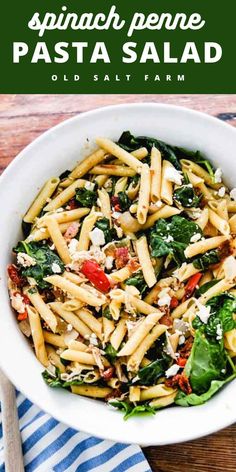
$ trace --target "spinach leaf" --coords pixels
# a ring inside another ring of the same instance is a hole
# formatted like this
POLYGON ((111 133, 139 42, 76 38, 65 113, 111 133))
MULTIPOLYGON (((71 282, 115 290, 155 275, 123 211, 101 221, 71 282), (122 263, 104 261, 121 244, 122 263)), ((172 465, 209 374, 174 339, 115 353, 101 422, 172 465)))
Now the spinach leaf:
POLYGON ((143 274, 141 270, 131 275, 125 282, 126 285, 135 286, 140 292, 142 294, 145 292, 148 287, 143 276, 143 274))
POLYGON ((217 279, 215 279, 208 282, 207 282, 197 289, 195 293, 195 297, 197 297, 197 298, 204 294, 204 293, 212 287, 221 280, 217 279))
POLYGON ((130 207, 132 202, 131 201, 128 196, 125 192, 118 192, 119 205, 122 212, 128 210, 130 207))
POLYGON ((76 190, 76 194, 75 198, 77 202, 79 202, 82 207, 86 207, 90 208, 97 203, 97 191, 95 190, 92 191, 85 188, 79 188, 76 190))
POLYGON ((12 250, 16 253, 22 252, 27 254, 33 258, 36 263, 35 265, 28 267, 21 267, 21 274, 25 277, 33 277, 36 281, 38 286, 42 289, 49 287, 49 284, 43 280, 47 276, 54 274, 53 269, 52 271, 53 264, 57 264, 58 267, 63 273, 64 269, 64 265, 60 258, 50 249, 48 245, 40 242, 33 242, 27 243, 24 241, 18 243, 18 245, 12 250))
POLYGON ((201 199, 202 195, 198 196, 195 192, 191 184, 187 184, 180 187, 175 190, 173 194, 173 198, 176 204, 186 208, 198 207, 201 199))
POLYGON ((179 390, 175 398, 175 402, 176 404, 184 407, 200 405, 206 402, 207 401, 219 390, 227 383, 231 381, 236 378, 236 373, 233 374, 226 379, 224 380, 213 380, 211 381, 209 389, 204 393, 198 395, 194 393, 187 395, 182 391, 179 390))
POLYGON ((211 250, 209 251, 208 251, 204 254, 193 260, 193 263, 194 267, 202 271, 208 269, 210 265, 216 264, 220 262, 220 256, 218 250, 211 250))
POLYGON ((181 166, 174 147, 154 138, 144 136, 134 137, 129 131, 125 131, 121 136, 118 142, 119 145, 129 152, 131 152, 141 147, 146 147, 149 152, 151 151, 152 147, 156 147, 161 153, 163 158, 169 161, 173 164, 176 169, 181 170, 181 166))
POLYGON ((98 220, 97 221, 95 225, 95 227, 96 227, 103 231, 106 244, 116 239, 116 232, 114 228, 110 228, 110 223, 108 218, 105 217, 98 220))
POLYGON ((58 369, 56 369, 56 376, 53 376, 48 370, 44 370, 42 373, 42 376, 44 380, 47 384, 48 385, 53 388, 61 388, 63 384, 62 380, 60 378, 60 373, 58 369))
POLYGON ((191 354, 185 367, 185 373, 189 378, 194 393, 201 394, 206 392, 210 387, 212 380, 220 380, 224 378, 224 374, 226 371, 227 356, 222 343, 219 343, 212 339, 208 339, 202 329, 198 329, 195 334, 194 342, 192 348, 191 354))
POLYGON ((56 377, 51 374, 48 370, 44 370, 46 371, 42 372, 42 376, 45 382, 52 388, 67 388, 73 385, 82 385, 84 382, 81 380, 74 380, 72 379, 68 381, 63 381, 60 376, 60 372, 59 369, 56 369, 56 377))
POLYGON ((150 243, 152 256, 158 258, 163 256, 172 255, 176 263, 179 265, 186 260, 184 253, 184 251, 189 244, 191 239, 194 234, 199 233, 202 235, 202 230, 197 224, 181 216, 173 216, 172 218, 166 219, 159 219, 150 233, 150 243))
POLYGON ((115 401, 110 401, 109 404, 118 409, 124 412, 124 420, 126 420, 133 416, 134 416, 142 414, 150 414, 155 415, 156 411, 149 405, 147 404, 143 404, 135 406, 130 403, 123 401, 113 400, 115 401))
POLYGON ((198 316, 193 320, 193 326, 195 329, 201 327, 202 329, 208 336, 213 337, 217 340, 221 340, 222 336, 218 334, 222 332, 222 335, 227 332, 232 330, 232 329, 236 328, 236 322, 233 317, 236 310, 236 298, 228 293, 223 293, 209 300, 206 305, 211 307, 211 314, 208 320, 207 324, 202 323, 198 316))
POLYGON ((153 385, 158 379, 164 375, 166 370, 168 369, 170 362, 170 357, 168 356, 164 356, 164 357, 156 360, 152 362, 138 371, 137 375, 140 379, 136 382, 141 384, 142 385, 153 385))
POLYGON ((211 176, 214 183, 214 169, 212 165, 209 160, 204 157, 200 152, 201 151, 190 151, 183 148, 175 147, 175 151, 180 160, 186 157, 190 160, 198 164, 206 170, 211 176))
POLYGON ((115 361, 117 357, 117 352, 115 348, 109 343, 106 347, 105 350, 105 354, 108 360, 113 364, 115 361))

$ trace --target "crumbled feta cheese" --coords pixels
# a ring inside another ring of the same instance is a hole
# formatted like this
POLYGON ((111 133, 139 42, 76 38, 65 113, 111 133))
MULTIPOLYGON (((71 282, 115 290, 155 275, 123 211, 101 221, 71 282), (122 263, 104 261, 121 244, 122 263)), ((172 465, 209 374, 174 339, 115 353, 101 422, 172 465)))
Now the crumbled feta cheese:
POLYGON ((225 187, 221 187, 218 192, 218 194, 220 197, 224 197, 226 189, 225 191, 225 187))
POLYGON ((221 183, 222 181, 222 170, 221 168, 217 168, 214 175, 215 183, 221 183))
POLYGON ((201 235, 200 233, 196 233, 191 237, 190 241, 191 243, 195 243, 201 239, 201 235))
POLYGON ((207 307, 203 305, 197 300, 196 299, 197 308, 198 306, 198 311, 196 313, 200 319, 204 324, 207 324, 209 318, 211 314, 210 310, 211 310, 210 306, 207 307))
POLYGON ((101 246, 105 244, 105 239, 104 234, 102 230, 98 228, 94 228, 93 230, 89 232, 89 236, 91 241, 94 246, 101 246))
POLYGON ((71 324, 68 324, 67 327, 67 331, 72 331, 73 327, 71 324))
POLYGON ((23 298, 20 293, 16 292, 18 293, 11 294, 11 304, 14 309, 19 313, 24 313, 26 309, 26 306, 24 302, 23 298))
POLYGON ((202 213, 200 209, 198 208, 192 208, 188 210, 185 210, 185 212, 189 218, 193 219, 194 220, 198 219, 198 217, 199 219, 202 213))
POLYGON ((121 215, 123 213, 114 211, 114 213, 113 211, 111 216, 115 219, 118 219, 121 215))
POLYGON ((235 201, 236 201, 236 188, 233 188, 230 192, 230 198, 235 201))
POLYGON ((87 181, 84 186, 85 189, 91 191, 93 191, 95 186, 95 184, 89 181, 87 181))
POLYGON ((217 340, 221 340, 223 336, 223 332, 222 328, 220 324, 217 324, 216 329, 216 336, 217 334, 216 338, 217 340))
POLYGON ((108 270, 112 269, 114 260, 115 259, 111 256, 107 256, 106 259, 105 264, 105 268, 108 270))
POLYGON ((181 185, 183 177, 181 172, 177 170, 173 167, 168 167, 165 173, 165 177, 167 180, 172 182, 178 185, 181 185))
POLYGON ((34 258, 29 255, 25 253, 19 252, 17 255, 17 262, 24 267, 28 267, 36 265, 36 262, 34 258))
POLYGON ((95 333, 91 333, 90 337, 89 338, 90 345, 91 344, 95 346, 99 345, 98 344, 98 340, 97 337, 95 333))
POLYGON ((233 281, 236 277, 236 261, 234 257, 234 256, 230 255, 232 256, 227 257, 224 262, 223 265, 224 272, 225 274, 225 278, 230 281, 233 281))
POLYGON ((170 288, 165 288, 160 291, 158 296, 159 298, 158 302, 158 306, 170 306, 171 300, 171 298, 169 294, 168 295, 169 289, 170 288))
POLYGON ((173 376, 176 375, 180 368, 181 367, 176 364, 174 364, 165 372, 165 376, 168 378, 173 376))
POLYGON ((164 241, 168 243, 171 242, 175 239, 170 235, 169 235, 163 240, 166 240, 164 241))
POLYGON ((179 343, 177 344, 181 345, 185 343, 185 336, 184 335, 180 335, 179 339, 179 343))
POLYGON ((78 240, 74 238, 73 240, 72 238, 68 245, 68 249, 71 256, 72 258, 73 256, 76 252, 77 250, 78 240))
POLYGON ((57 210, 55 211, 59 213, 64 211, 64 208, 61 207, 57 209, 57 210))
POLYGON ((55 245, 53 244, 50 246, 49 247, 52 251, 55 250, 55 245))
POLYGON ((61 268, 58 263, 53 262, 52 267, 51 265, 52 271, 53 273, 58 274, 62 272, 61 268))
POLYGON ((123 234, 123 232, 122 228, 116 225, 114 225, 115 231, 116 229, 117 236, 118 238, 122 238, 123 234))
POLYGON ((184 319, 179 319, 175 318, 173 324, 173 330, 174 328, 175 332, 178 331, 182 336, 182 334, 185 335, 189 330, 189 323, 182 320, 184 319))

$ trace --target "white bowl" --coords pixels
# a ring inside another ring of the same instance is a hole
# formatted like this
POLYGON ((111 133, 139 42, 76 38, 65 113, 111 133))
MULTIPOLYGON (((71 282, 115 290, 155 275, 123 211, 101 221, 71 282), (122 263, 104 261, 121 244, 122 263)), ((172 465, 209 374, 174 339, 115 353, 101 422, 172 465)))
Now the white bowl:
POLYGON ((99 135, 117 139, 123 130, 129 130, 135 135, 147 135, 155 137, 172 144, 203 152, 215 165, 223 168, 228 184, 233 187, 235 183, 236 165, 235 153, 236 145, 236 130, 218 120, 201 113, 174 106, 147 103, 115 106, 94 110, 66 121, 45 133, 31 144, 14 160, 3 174, 0 181, 0 213, 1 243, 0 266, 0 362, 4 371, 18 389, 41 408, 56 418, 72 427, 100 437, 125 443, 137 443, 144 446, 169 444, 190 440, 216 431, 233 423, 236 419, 236 381, 229 384, 204 405, 190 408, 177 407, 161 410, 153 417, 137 417, 124 422, 122 414, 109 408, 101 402, 80 397, 63 390, 50 389, 44 382, 41 376, 42 368, 19 330, 9 303, 6 282, 6 266, 9 262, 12 247, 21 236, 20 232, 21 218, 35 195, 46 179, 74 166, 76 161, 80 161, 94 146, 94 138, 99 135))

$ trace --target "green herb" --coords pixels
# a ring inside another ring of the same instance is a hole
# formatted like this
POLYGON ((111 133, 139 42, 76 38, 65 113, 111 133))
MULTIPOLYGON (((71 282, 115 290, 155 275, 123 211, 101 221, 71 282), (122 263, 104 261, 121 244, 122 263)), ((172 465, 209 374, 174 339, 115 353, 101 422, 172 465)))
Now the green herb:
POLYGON ((118 409, 124 412, 124 420, 126 420, 133 416, 139 415, 142 414, 150 414, 155 415, 155 410, 147 404, 137 405, 139 406, 134 406, 133 404, 123 401, 113 400, 115 401, 110 401, 109 404, 118 409))
POLYGON ((170 362, 170 357, 164 354, 163 358, 155 360, 146 366, 142 368, 138 371, 137 375, 139 378, 138 382, 142 385, 151 385, 155 384, 156 381, 166 373, 164 372, 168 369, 170 362))
POLYGON ((142 271, 138 271, 128 278, 125 282, 125 284, 131 286, 135 286, 140 292, 142 294, 145 292, 148 287, 143 276, 143 275, 142 271))
POLYGON ((104 310, 103 308, 102 315, 102 316, 109 320, 112 320, 112 316, 110 312, 109 306, 107 306, 104 310))
POLYGON ((184 251, 189 244, 191 239, 194 234, 198 233, 202 236, 202 230, 197 224, 181 216, 175 216, 168 219, 159 219, 150 233, 150 237, 151 253, 153 257, 172 256, 176 263, 179 265, 186 260, 184 253, 184 251))
POLYGON ((117 357, 117 352, 115 348, 114 350, 114 348, 110 343, 106 346, 105 350, 105 354, 108 360, 113 364, 115 361, 117 357))
POLYGON ((201 199, 202 195, 198 196, 191 185, 187 184, 182 186, 175 190, 173 194, 173 198, 176 204, 186 208, 198 207, 201 199))
POLYGON ((110 228, 110 224, 109 219, 104 217, 98 220, 97 221, 95 225, 95 227, 96 227, 103 231, 106 244, 112 241, 116 238, 116 232, 114 228, 110 228))
POLYGON ((206 402, 207 401, 219 390, 227 383, 231 381, 236 378, 236 373, 233 374, 226 379, 224 380, 212 380, 209 388, 206 392, 199 395, 195 393, 190 393, 192 394, 187 395, 182 391, 178 391, 178 392, 175 398, 175 402, 176 404, 184 407, 200 405, 206 402))
POLYGON ((135 176, 130 179, 130 183, 131 183, 133 188, 135 188, 139 182, 140 178, 140 176, 141 175, 137 174, 135 176))
POLYGON ((131 201, 128 196, 125 192, 118 192, 119 206, 122 212, 128 210, 130 207, 132 202, 131 201))
POLYGON ((86 207, 90 208, 96 204, 97 200, 97 191, 95 190, 92 191, 85 188, 79 188, 76 190, 76 194, 75 198, 77 202, 79 202, 82 207, 86 207))
POLYGON ((216 264, 220 262, 220 256, 218 250, 211 250, 209 251, 197 258, 193 260, 193 263, 194 267, 202 271, 206 270, 208 269, 210 265, 216 264))
POLYGON ((195 295, 197 298, 204 294, 204 293, 220 281, 219 279, 215 279, 208 282, 207 282, 200 287, 196 290, 195 295))
POLYGON ((202 329, 197 329, 194 340, 190 356, 185 367, 185 373, 189 378, 194 393, 201 394, 206 392, 210 387, 212 380, 220 380, 224 379, 224 374, 226 370, 227 357, 222 343, 219 343, 212 339, 208 339, 205 335, 202 329))
POLYGON ((38 292, 36 287, 33 287, 29 289, 28 292, 30 294, 34 294, 38 292))
POLYGON ((26 277, 30 277, 34 278, 38 286, 42 289, 49 287, 49 284, 43 279, 46 277, 53 274, 52 266, 55 262, 59 266, 62 273, 64 270, 64 265, 60 258, 50 249, 48 245, 40 242, 33 242, 27 243, 24 241, 18 243, 18 245, 12 250, 16 253, 22 252, 27 254, 33 258, 36 264, 27 268, 21 267, 21 272, 22 276, 26 277))

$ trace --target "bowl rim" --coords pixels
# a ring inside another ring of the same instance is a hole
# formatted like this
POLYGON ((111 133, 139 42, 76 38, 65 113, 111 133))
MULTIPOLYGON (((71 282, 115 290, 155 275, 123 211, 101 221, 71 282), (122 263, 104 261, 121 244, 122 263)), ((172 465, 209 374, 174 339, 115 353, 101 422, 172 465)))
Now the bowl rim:
MULTIPOLYGON (((182 106, 176 105, 151 102, 138 102, 133 103, 129 103, 105 106, 96 108, 88 111, 82 112, 66 119, 42 133, 19 152, 16 156, 4 170, 0 177, 0 185, 9 173, 14 171, 14 167, 18 165, 19 160, 35 146, 40 144, 41 140, 43 140, 55 130, 68 126, 73 122, 82 120, 86 117, 100 115, 98 114, 114 111, 118 109, 133 109, 137 108, 141 109, 147 107, 154 109, 165 110, 171 110, 182 113, 184 112, 190 116, 197 116, 201 119, 204 119, 225 129, 229 129, 236 134, 236 129, 223 121, 206 113, 182 106)), ((146 447, 152 445, 161 445, 185 442, 206 436, 232 424, 236 421, 236 415, 231 418, 227 417, 216 426, 214 422, 204 430, 203 434, 195 433, 194 430, 186 438, 186 434, 179 435, 178 439, 161 442, 161 440, 150 442, 150 438, 142 442, 142 446, 146 447)), ((7 363, 0 355, 0 367, 6 375, 16 387, 20 391, 30 400, 34 403, 41 409, 50 415, 52 415, 49 407, 44 407, 43 403, 40 399, 36 400, 34 394, 30 394, 15 381, 13 371, 7 371, 7 363)), ((105 439, 122 442, 129 444, 133 441, 126 438, 121 439, 119 431, 117 435, 114 431, 113 435, 109 434, 99 435, 105 439)), ((63 414, 56 413, 58 415, 53 415, 57 420, 71 427, 76 427, 67 422, 63 414)), ((96 437, 95 432, 89 428, 84 431, 96 437)), ((143 419, 139 419, 140 424, 143 419)))

